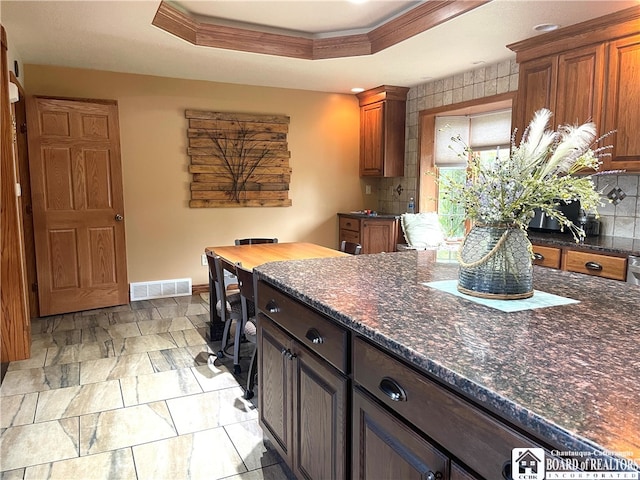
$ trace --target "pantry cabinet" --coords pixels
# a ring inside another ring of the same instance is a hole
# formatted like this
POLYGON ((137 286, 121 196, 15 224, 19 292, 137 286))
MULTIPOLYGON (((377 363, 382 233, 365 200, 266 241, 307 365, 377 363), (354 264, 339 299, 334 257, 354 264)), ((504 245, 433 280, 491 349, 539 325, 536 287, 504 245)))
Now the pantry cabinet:
POLYGON ((387 177, 400 177, 404 175, 406 97, 409 89, 405 87, 389 86, 384 85, 358 94, 360 109, 360 176, 387 177))
POLYGON ((512 125, 521 134, 532 119, 534 112, 544 107, 550 109, 554 114, 552 128, 560 124, 581 124, 587 121, 594 121, 600 135, 615 130, 616 132, 604 140, 605 145, 614 144, 611 157, 605 157, 601 170, 624 169, 630 172, 640 172, 640 139, 637 134, 640 126, 640 37, 637 26, 640 19, 640 7, 633 7, 628 9, 509 45, 510 49, 516 52, 516 59, 519 64, 519 87, 513 110, 512 125))

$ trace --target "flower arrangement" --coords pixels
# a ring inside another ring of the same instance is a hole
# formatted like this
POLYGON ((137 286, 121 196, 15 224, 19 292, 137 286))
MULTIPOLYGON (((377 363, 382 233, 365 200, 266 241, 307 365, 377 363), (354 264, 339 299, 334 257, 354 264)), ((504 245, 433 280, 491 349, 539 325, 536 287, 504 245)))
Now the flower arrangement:
POLYGON ((464 208, 467 218, 485 224, 496 223, 516 225, 524 230, 534 215, 534 209, 539 208, 547 215, 571 230, 576 241, 585 236, 585 232, 566 218, 562 212, 554 208, 561 201, 569 203, 579 199, 582 209, 594 211, 599 204, 600 195, 596 190, 590 175, 574 175, 584 169, 598 170, 601 163, 600 159, 611 146, 591 148, 609 134, 596 139, 596 127, 592 122, 577 126, 562 125, 555 131, 546 130, 552 114, 547 108, 535 112, 533 119, 525 131, 519 145, 515 145, 515 131, 511 141, 511 149, 508 159, 496 161, 488 165, 482 162, 458 136, 451 139, 464 150, 457 155, 469 159, 466 179, 458 180, 454 177, 441 179, 440 185, 442 197, 464 208))

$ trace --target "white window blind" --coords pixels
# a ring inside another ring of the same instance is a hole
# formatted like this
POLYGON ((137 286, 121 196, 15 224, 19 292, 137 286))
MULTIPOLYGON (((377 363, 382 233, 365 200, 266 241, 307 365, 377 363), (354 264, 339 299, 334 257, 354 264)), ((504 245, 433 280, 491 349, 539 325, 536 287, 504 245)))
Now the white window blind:
POLYGON ((469 145, 469 118, 466 116, 448 116, 438 117, 435 118, 435 142, 434 157, 436 166, 444 166, 449 167, 466 165, 466 159, 458 155, 462 153, 462 145, 454 142, 450 139, 459 135, 461 139, 465 144, 469 145))
POLYGON ((451 138, 460 135, 462 141, 472 149, 485 149, 489 147, 509 146, 511 134, 511 109, 470 116, 441 116, 435 118, 435 146, 434 151, 435 165, 441 167, 466 166, 466 160, 458 155, 462 150, 462 146, 453 142, 451 138))
POLYGON ((506 146, 510 145, 511 129, 511 110, 507 110, 470 117, 470 129, 469 144, 472 149, 476 149, 489 147, 506 146))

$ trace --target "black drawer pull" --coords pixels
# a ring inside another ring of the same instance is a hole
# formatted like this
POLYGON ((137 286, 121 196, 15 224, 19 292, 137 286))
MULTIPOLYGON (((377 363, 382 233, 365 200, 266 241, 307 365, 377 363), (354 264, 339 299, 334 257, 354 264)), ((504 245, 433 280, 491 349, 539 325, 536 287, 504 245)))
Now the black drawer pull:
POLYGON ((392 400, 398 402, 403 401, 407 401, 407 396, 405 390, 393 379, 388 377, 384 377, 381 381, 379 385, 379 389, 392 400))
POLYGON ((309 340, 314 344, 320 344, 324 343, 324 339, 320 334, 315 328, 312 328, 307 331, 305 337, 309 340))
POLYGON ((281 355, 284 356, 287 354, 288 351, 289 350, 283 347, 283 349, 281 351, 281 355))
POLYGON ((543 261, 545 257, 541 254, 536 252, 535 251, 533 256, 535 261, 536 260, 539 261, 543 261))
POLYGON ((512 480, 512 465, 511 461, 508 461, 503 464, 502 473, 502 475, 505 480, 512 480))
POLYGON ((267 312, 273 314, 278 313, 281 311, 275 300, 271 299, 268 303, 267 301, 266 308, 267 312))
POLYGON ((429 471, 426 477, 426 480, 440 480, 444 477, 443 476, 441 472, 435 472, 429 471))
POLYGON ((591 261, 589 261, 585 263, 585 267, 589 270, 598 271, 600 271, 604 268, 599 263, 591 261))

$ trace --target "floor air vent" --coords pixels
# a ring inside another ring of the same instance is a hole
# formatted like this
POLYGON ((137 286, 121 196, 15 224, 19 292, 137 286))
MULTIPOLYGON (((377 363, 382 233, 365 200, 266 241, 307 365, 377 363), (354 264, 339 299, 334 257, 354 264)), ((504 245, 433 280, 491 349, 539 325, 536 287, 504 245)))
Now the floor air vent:
POLYGON ((192 295, 192 278, 186 278, 184 279, 178 279, 158 281, 130 283, 130 300, 134 301, 159 298, 177 296, 192 295))

